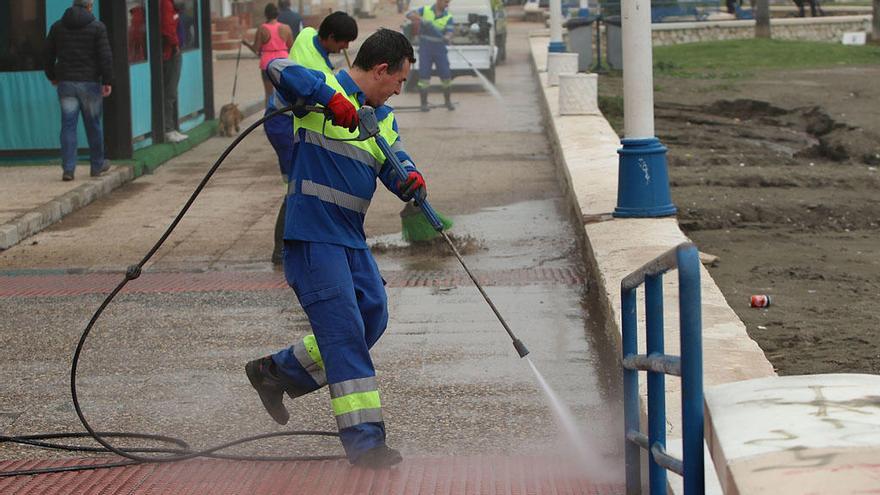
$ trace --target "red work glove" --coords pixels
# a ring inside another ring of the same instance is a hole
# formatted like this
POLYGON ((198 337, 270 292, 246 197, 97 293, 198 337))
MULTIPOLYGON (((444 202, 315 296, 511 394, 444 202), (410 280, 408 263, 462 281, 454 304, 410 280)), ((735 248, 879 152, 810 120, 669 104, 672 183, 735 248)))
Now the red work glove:
POLYGON ((402 198, 408 201, 414 197, 422 200, 426 195, 426 184, 421 174, 416 171, 410 171, 405 182, 401 181, 398 182, 398 188, 401 192, 402 198))
POLYGON ((359 120, 356 109, 348 99, 340 93, 336 93, 331 99, 327 106, 330 110, 332 114, 331 118, 333 123, 338 126, 347 128, 349 131, 353 132, 357 129, 359 120))

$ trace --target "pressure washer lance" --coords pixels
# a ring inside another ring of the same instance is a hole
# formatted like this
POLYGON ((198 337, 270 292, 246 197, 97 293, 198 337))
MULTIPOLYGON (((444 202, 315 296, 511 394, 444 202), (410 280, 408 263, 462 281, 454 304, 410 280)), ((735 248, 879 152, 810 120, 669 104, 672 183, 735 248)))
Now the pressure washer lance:
MULTIPOLYGON (((422 189, 422 196, 414 199, 415 206, 419 207, 431 225, 443 238, 449 246, 464 269, 494 313, 511 339, 514 347, 521 358, 525 357, 529 352, 525 345, 514 334, 498 310, 481 285, 468 267, 454 244, 445 231, 442 223, 426 198, 422 189)), ((405 169, 386 141, 379 133, 379 125, 373 108, 369 106, 362 106, 358 111, 360 134, 358 140, 365 140, 372 136, 376 143, 393 167, 401 181, 405 181, 407 177, 405 169)))

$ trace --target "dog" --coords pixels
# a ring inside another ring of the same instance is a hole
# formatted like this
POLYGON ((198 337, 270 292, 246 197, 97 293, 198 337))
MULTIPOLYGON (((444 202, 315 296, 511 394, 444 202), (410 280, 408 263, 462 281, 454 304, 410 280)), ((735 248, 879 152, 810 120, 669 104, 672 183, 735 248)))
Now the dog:
POLYGON ((230 103, 222 106, 220 111, 219 120, 218 132, 220 136, 225 136, 230 137, 236 135, 240 132, 240 123, 244 117, 236 103, 230 103))

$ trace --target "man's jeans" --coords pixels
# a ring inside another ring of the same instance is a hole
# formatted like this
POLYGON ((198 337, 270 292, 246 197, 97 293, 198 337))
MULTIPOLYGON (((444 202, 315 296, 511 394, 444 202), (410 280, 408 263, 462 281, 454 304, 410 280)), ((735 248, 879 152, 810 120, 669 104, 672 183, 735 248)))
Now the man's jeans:
POLYGON ((101 84, 96 82, 68 81, 60 81, 57 87, 62 115, 62 121, 60 137, 62 156, 62 165, 64 172, 74 172, 76 163, 77 151, 77 130, 79 114, 82 114, 90 150, 91 173, 99 173, 104 163, 104 149, 102 125, 102 107, 103 101, 101 84))

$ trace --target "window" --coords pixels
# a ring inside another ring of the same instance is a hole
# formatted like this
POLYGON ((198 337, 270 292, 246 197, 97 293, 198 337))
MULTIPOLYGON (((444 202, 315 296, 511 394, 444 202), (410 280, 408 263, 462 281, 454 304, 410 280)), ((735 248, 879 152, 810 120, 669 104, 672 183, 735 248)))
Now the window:
POLYGON ((198 24, 198 0, 175 0, 175 6, 178 10, 179 19, 178 28, 178 37, 180 44, 181 50, 190 50, 199 48, 200 45, 198 24))
POLYGON ((147 25, 146 20, 147 16, 145 2, 142 0, 128 0, 126 4, 128 13, 128 58, 129 64, 134 64, 147 61, 147 25))
POLYGON ((41 70, 43 66, 43 48, 46 35, 45 6, 44 2, 37 2, 33 0, 5 0, 0 3, 0 72, 41 70))

